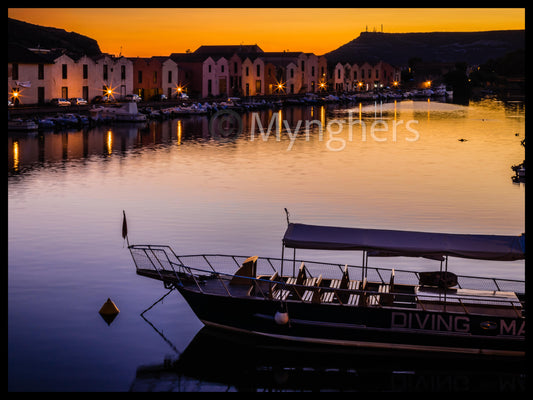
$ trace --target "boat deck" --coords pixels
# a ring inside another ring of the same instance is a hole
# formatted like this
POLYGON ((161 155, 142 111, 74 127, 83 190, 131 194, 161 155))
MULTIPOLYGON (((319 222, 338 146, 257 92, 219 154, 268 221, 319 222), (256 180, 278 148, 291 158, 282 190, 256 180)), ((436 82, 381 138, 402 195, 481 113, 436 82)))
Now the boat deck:
POLYGON ((406 308, 430 311, 442 311, 466 314, 476 314, 507 317, 523 317, 525 306, 514 291, 491 290, 456 288, 442 288, 412 284, 394 284, 394 271, 391 272, 391 280, 387 282, 351 279, 324 279, 320 276, 303 278, 303 281, 298 281, 298 277, 288 276, 280 277, 276 271, 270 275, 259 275, 255 277, 246 277, 239 275, 227 275, 215 273, 195 274, 165 270, 137 269, 138 274, 163 281, 167 287, 182 285, 192 290, 214 295, 237 297, 252 297, 260 299, 354 307, 381 307, 406 308))

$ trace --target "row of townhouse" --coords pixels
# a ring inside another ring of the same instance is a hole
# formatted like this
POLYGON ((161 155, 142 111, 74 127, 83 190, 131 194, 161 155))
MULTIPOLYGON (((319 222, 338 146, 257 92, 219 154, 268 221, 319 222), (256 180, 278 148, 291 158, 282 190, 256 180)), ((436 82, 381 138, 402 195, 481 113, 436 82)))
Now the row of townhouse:
POLYGON ((266 95, 281 93, 291 94, 305 92, 315 92, 325 87, 327 80, 327 62, 325 57, 303 52, 265 52, 256 45, 230 45, 228 46, 202 46, 192 53, 174 53, 169 56, 178 64, 180 69, 180 81, 192 95, 201 97, 225 95, 230 96, 243 96, 266 95))
POLYGON ((132 93, 140 94, 144 99, 163 94, 170 95, 175 92, 178 82, 178 65, 168 57, 130 58, 121 56, 117 57, 106 54, 91 57, 86 55, 79 57, 74 57, 62 50, 28 49, 13 45, 8 45, 8 100, 14 99, 24 104, 44 104, 55 98, 75 98, 80 97, 90 101, 99 96, 109 96, 119 100, 132 93))
POLYGON ((278 94, 292 94, 330 90, 347 91, 358 89, 369 90, 379 86, 390 85, 392 81, 399 81, 399 71, 386 63, 338 64, 329 67, 325 57, 303 52, 265 52, 256 45, 201 46, 195 52, 173 53, 168 56, 140 57, 130 58, 105 54, 91 57, 87 56, 73 57, 64 51, 22 48, 15 45, 8 45, 8 96, 26 104, 43 104, 54 98, 68 98, 81 97, 88 100, 111 93, 112 97, 119 100, 128 94, 139 94, 144 100, 164 95, 171 99, 183 91, 196 98, 235 96, 248 96, 278 94))
POLYGON ((383 61, 379 61, 374 63, 365 62, 356 63, 343 63, 339 62, 334 65, 330 65, 330 75, 329 80, 335 91, 366 91, 385 87, 398 85, 401 77, 401 70, 383 61))

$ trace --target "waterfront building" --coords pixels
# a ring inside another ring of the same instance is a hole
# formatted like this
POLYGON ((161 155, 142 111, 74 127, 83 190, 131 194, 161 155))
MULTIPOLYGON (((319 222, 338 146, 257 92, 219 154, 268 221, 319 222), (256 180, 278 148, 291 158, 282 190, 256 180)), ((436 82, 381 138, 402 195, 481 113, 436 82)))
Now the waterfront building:
POLYGON ((180 71, 180 80, 185 86, 188 93, 195 97, 222 96, 245 96, 266 95, 279 93, 293 94, 325 90, 325 84, 327 80, 327 62, 325 56, 317 56, 312 53, 296 52, 265 52, 256 45, 211 45, 200 47, 192 53, 171 53, 170 58, 177 63, 180 71))
POLYGON ((75 57, 70 55, 62 49, 28 49, 13 45, 9 45, 8 52, 8 97, 13 101, 25 104, 44 104, 50 102, 54 98, 65 98, 82 97, 89 101, 96 96, 108 94, 111 90, 113 97, 119 99, 132 91, 133 73, 132 63, 124 57, 116 57, 106 54, 93 58, 84 55, 75 57))
POLYGON ((116 57, 109 54, 103 54, 94 58, 94 64, 87 63, 89 74, 88 80, 89 84, 88 90, 89 94, 87 100, 91 100, 96 96, 106 95, 115 100, 122 100, 127 94, 131 94, 133 90, 133 64, 131 60, 125 57, 121 56, 116 57))
POLYGON ((329 82, 336 92, 352 91, 363 91, 378 90, 387 87, 396 86, 400 81, 400 70, 386 62, 380 60, 374 64, 367 61, 356 63, 345 62, 345 63, 338 62, 334 65, 330 65, 330 71, 329 82))
POLYGON ((9 44, 8 53, 8 91, 10 100, 27 104, 45 104, 53 98, 64 98, 81 97, 91 102, 98 96, 108 96, 112 99, 121 100, 128 94, 136 93, 144 100, 156 99, 163 95, 174 99, 181 91, 194 98, 288 94, 324 91, 326 87, 328 65, 325 57, 303 52, 264 52, 258 45, 234 45, 200 46, 195 52, 173 53, 168 56, 139 57, 131 58, 106 54, 91 57, 86 55, 72 55, 61 49, 28 49, 9 44))
POLYGON ((57 78, 57 72, 54 67, 54 61, 58 55, 50 50, 38 49, 31 50, 14 44, 8 44, 8 78, 7 82, 8 92, 8 99, 15 104, 43 104, 54 97, 60 97, 60 93, 56 96, 52 88, 61 77, 57 78))
POLYGON ((176 96, 178 86, 178 68, 176 62, 169 57, 159 56, 154 56, 145 58, 138 57, 131 59, 133 67, 133 85, 131 93, 137 94, 144 100, 159 99, 161 95, 166 95, 168 99, 176 96))

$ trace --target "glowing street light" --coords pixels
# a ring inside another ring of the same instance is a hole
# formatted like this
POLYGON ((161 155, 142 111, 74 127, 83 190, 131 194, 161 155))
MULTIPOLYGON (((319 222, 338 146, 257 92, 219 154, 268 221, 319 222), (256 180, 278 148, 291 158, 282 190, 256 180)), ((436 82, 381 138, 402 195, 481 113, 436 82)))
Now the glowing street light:
POLYGON ((21 96, 22 98, 20 91, 17 89, 13 89, 10 94, 13 100, 13 104, 18 104, 21 100, 21 96))
POLYGON ((106 85, 103 90, 104 94, 108 97, 108 101, 112 96, 113 100, 115 100, 114 96, 116 92, 115 92, 114 88, 111 87, 106 85))
POLYGON ((278 92, 279 93, 284 92, 285 88, 285 83, 284 83, 281 81, 277 81, 276 84, 276 89, 278 92))

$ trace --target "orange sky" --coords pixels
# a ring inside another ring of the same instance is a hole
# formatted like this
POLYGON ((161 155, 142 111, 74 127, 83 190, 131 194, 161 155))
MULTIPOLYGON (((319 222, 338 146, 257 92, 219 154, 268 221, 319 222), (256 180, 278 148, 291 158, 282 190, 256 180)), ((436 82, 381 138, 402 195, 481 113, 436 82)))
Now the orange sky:
POLYGON ((434 8, 425 9, 409 8, 358 9, 290 8, 223 8, 219 9, 211 8, 142 8, 138 9, 112 8, 8 8, 8 17, 39 25, 60 28, 96 39, 102 51, 117 55, 148 57, 195 49, 204 44, 257 44, 265 51, 279 51, 283 50, 312 52, 318 55, 331 51, 357 37, 361 31, 377 29, 387 32, 478 31, 508 29, 525 29, 525 8, 476 8, 472 9, 434 8))

